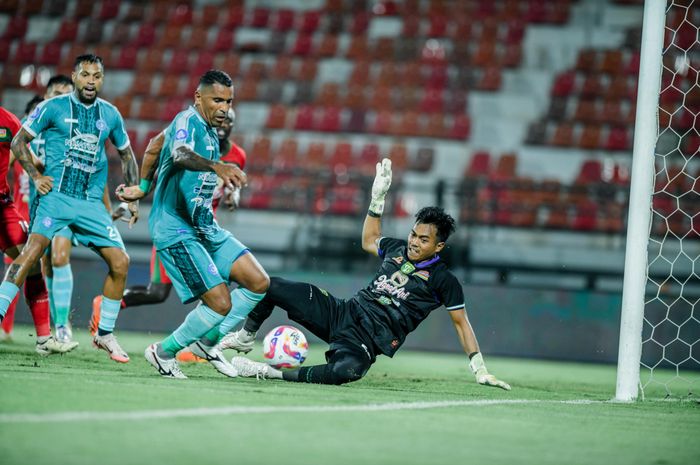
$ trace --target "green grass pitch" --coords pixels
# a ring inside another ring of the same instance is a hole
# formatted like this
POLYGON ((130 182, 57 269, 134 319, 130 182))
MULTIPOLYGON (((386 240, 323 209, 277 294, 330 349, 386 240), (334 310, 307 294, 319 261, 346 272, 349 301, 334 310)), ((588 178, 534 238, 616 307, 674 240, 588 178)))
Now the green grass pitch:
MULTIPOLYGON (((82 346, 67 356, 40 357, 34 354, 30 327, 17 327, 14 342, 0 344, 0 464, 24 464, 229 464, 463 464, 700 464, 700 404, 692 400, 647 401, 630 404, 607 403, 614 393, 616 367, 487 357, 488 369, 514 386, 511 392, 476 385, 462 355, 401 351, 394 360, 382 357, 363 380, 342 387, 224 378, 206 364, 182 364, 190 380, 161 379, 142 357, 144 347, 162 336, 119 332, 120 340, 133 359, 121 366, 91 347, 85 331, 75 334, 82 346)), ((307 364, 321 361, 325 347, 314 345, 307 364)))

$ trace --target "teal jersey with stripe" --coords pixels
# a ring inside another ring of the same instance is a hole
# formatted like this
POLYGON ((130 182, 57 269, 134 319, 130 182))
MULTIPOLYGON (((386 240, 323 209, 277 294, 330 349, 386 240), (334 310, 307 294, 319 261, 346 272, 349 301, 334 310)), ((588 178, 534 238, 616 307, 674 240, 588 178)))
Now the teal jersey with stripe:
POLYGON ((205 242, 220 242, 228 233, 219 226, 214 217, 212 202, 217 185, 217 175, 213 172, 184 170, 173 165, 173 153, 180 147, 186 147, 202 157, 215 161, 220 159, 219 143, 216 130, 204 120, 194 107, 190 107, 178 114, 166 130, 164 143, 160 156, 160 164, 149 222, 151 236, 157 249, 161 249, 188 238, 193 238, 205 242))
POLYGON ((44 175, 54 177, 54 190, 72 197, 88 200, 101 200, 107 179, 108 164, 105 149, 105 143, 108 138, 120 151, 130 145, 123 119, 116 107, 99 97, 92 105, 85 105, 78 100, 73 92, 44 101, 28 116, 23 128, 34 137, 42 135, 44 140, 45 166, 44 175))

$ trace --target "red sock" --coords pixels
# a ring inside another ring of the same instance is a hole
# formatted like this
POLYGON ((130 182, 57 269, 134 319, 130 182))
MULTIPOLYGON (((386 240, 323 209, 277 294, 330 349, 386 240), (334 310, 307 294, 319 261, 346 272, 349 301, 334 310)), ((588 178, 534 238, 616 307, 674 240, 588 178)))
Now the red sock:
POLYGON ((24 294, 33 318, 37 337, 50 336, 50 314, 47 289, 42 274, 37 274, 27 278, 24 285, 24 294))
POLYGON ((4 332, 9 334, 13 330, 16 307, 18 301, 19 295, 17 295, 9 306, 5 316, 2 322, 2 328, 4 332))

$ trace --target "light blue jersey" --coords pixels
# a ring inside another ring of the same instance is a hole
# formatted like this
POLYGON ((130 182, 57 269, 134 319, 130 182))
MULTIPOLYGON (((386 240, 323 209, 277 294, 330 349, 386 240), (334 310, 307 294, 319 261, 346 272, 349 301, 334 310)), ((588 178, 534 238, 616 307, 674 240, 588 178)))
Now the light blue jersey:
MULTIPOLYGON (((45 164, 45 141, 42 133, 38 133, 32 140, 29 145, 32 151, 43 164, 45 164)), ((30 213, 31 211, 31 207, 36 197, 36 189, 31 179, 28 183, 29 189, 29 198, 28 203, 30 207, 30 213)), ((27 116, 21 120, 22 125, 25 125, 27 121, 27 116)))
POLYGON ((231 234, 220 228, 214 217, 212 206, 213 195, 217 184, 216 173, 191 171, 178 168, 173 163, 173 154, 178 147, 187 147, 199 155, 210 160, 218 161, 220 157, 219 142, 216 132, 191 105, 188 109, 178 114, 166 130, 164 145, 160 154, 160 164, 149 222, 149 227, 153 241, 157 249, 162 249, 189 238, 208 243, 219 243, 231 234))
POLYGON ((115 106, 99 98, 91 105, 82 104, 72 92, 46 100, 37 106, 22 127, 35 138, 41 134, 44 140, 45 166, 44 175, 53 177, 54 181, 53 191, 72 197, 85 200, 101 200, 107 178, 108 165, 105 150, 105 143, 108 137, 119 150, 129 147, 129 140, 124 125, 123 119, 115 106))

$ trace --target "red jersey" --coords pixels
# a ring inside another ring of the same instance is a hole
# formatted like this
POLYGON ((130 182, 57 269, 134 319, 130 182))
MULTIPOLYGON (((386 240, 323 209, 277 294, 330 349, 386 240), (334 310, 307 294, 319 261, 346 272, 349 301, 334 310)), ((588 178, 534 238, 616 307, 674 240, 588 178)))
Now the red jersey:
POLYGON ((28 218, 29 216, 29 197, 30 193, 29 188, 29 176, 18 161, 16 159, 12 166, 13 181, 12 194, 15 204, 20 214, 28 218))
POLYGON ((2 107, 0 107, 0 203, 5 203, 9 200, 11 200, 10 189, 7 179, 9 165, 10 149, 10 145, 13 138, 20 130, 21 124, 17 117, 2 107))

